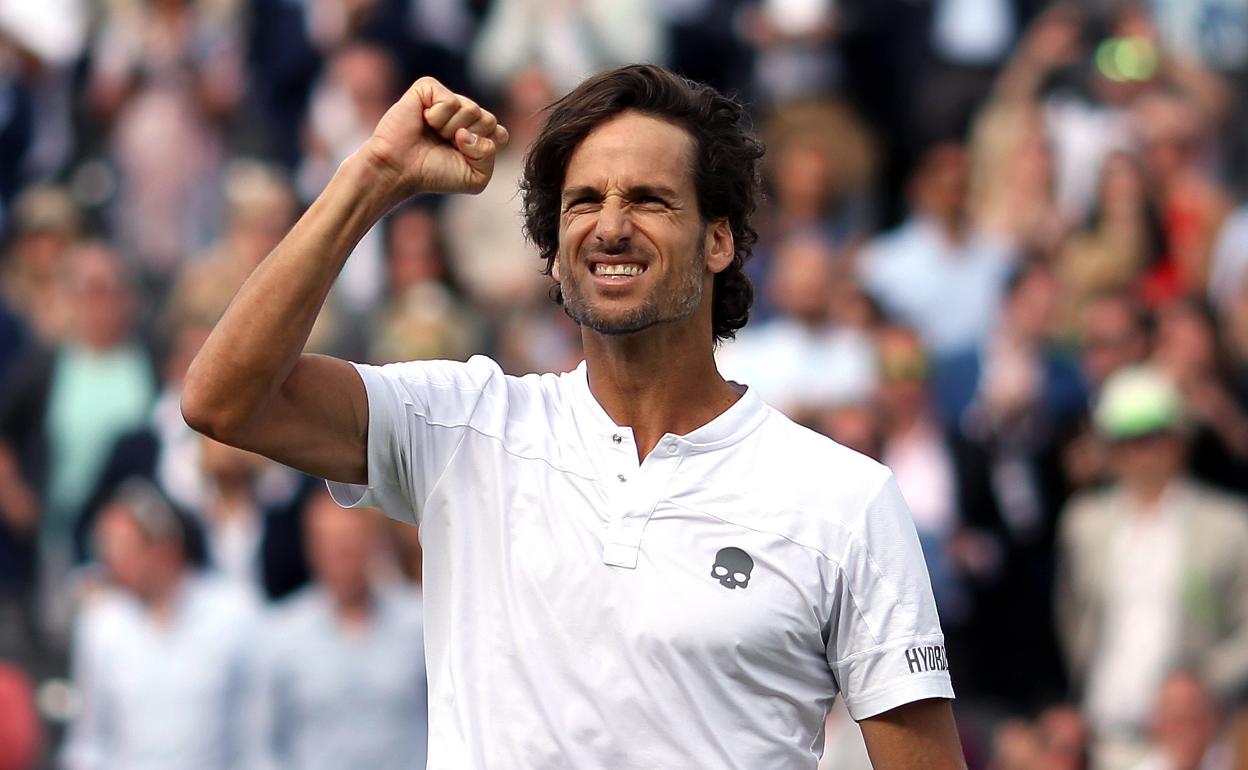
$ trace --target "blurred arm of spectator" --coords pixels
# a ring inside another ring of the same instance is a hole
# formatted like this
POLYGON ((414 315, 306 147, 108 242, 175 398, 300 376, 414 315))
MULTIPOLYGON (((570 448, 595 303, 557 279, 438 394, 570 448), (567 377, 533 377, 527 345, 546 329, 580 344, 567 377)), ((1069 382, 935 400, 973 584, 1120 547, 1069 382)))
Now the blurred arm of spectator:
POLYGON ((738 20, 738 29, 750 44, 757 48, 765 48, 789 42, 803 43, 812 45, 826 42, 832 39, 841 28, 841 17, 835 2, 807 2, 789 3, 764 0, 742 8, 738 20))
POLYGON ((11 446, 0 440, 0 520, 15 531, 26 533, 33 531, 38 517, 38 501, 33 489, 22 478, 16 457, 11 446))
POLYGON ((585 77, 608 67, 636 62, 654 62, 664 59, 664 31, 654 3, 649 0, 636 0, 627 3, 614 0, 497 0, 482 25, 470 59, 471 69, 483 84, 494 89, 501 88, 513 74, 531 64, 538 63, 546 69, 561 92, 569 89, 585 77))
POLYGON ((30 770, 35 767, 42 741, 42 732, 36 707, 32 685, 28 677, 20 669, 0 662, 0 770, 30 770))
POLYGON ((1055 70, 1076 61, 1082 52, 1082 14, 1076 3, 1058 2, 1033 21, 998 78, 993 90, 992 100, 1006 103, 1035 101, 1046 78, 1055 70))
POLYGON ((230 114, 241 96, 243 81, 240 29, 228 2, 216 4, 185 2, 169 4, 134 4, 112 3, 101 25, 93 52, 93 67, 88 87, 88 102, 102 121, 109 122, 135 93, 145 86, 145 71, 150 67, 166 68, 174 64, 192 82, 196 105, 210 118, 224 118, 230 114))
POLYGON ((42 476, 46 471, 42 450, 43 434, 42 420, 52 374, 52 356, 45 351, 37 350, 20 359, 15 365, 0 397, 0 522, 19 532, 33 532, 40 514, 39 491, 42 476))

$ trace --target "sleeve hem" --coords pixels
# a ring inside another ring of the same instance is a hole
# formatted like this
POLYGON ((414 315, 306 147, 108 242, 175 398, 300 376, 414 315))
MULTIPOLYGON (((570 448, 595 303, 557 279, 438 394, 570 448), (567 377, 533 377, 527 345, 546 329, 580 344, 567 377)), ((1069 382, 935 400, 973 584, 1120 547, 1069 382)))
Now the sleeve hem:
POLYGON ((946 674, 940 673, 915 678, 878 689, 868 694, 846 699, 846 704, 852 718, 857 721, 872 717, 906 704, 930 698, 955 699, 950 677, 946 674))

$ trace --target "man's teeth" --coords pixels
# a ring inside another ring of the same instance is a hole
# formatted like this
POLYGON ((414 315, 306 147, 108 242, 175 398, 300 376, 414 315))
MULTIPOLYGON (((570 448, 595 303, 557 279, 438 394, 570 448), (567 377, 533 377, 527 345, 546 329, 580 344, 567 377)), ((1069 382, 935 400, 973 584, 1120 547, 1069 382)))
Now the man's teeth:
POLYGON ((644 265, 636 264, 610 264, 598 263, 594 265, 594 274, 598 276, 636 276, 641 274, 645 269, 644 265))

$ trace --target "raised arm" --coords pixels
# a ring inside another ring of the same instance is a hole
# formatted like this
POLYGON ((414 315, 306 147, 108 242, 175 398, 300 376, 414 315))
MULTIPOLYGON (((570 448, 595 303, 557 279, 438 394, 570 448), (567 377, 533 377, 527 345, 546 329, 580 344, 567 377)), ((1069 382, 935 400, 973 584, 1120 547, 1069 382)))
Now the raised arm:
POLYGON ((495 152, 509 137, 493 115, 429 78, 419 79, 384 116, 370 138, 340 166, 330 183, 283 240, 249 277, 189 368, 183 391, 182 412, 190 427, 221 442, 262 454, 300 470, 333 480, 366 483, 367 405, 364 385, 350 363, 330 358, 303 354, 304 345, 335 278, 357 242, 386 212, 409 196, 422 192, 480 192, 491 178, 495 152))

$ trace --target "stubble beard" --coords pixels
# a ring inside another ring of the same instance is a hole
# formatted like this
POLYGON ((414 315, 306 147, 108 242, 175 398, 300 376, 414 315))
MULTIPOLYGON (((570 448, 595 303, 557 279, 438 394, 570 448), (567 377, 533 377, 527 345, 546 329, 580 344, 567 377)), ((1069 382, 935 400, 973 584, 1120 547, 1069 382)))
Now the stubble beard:
POLYGON ((658 324, 682 321, 692 316, 701 304, 704 292, 701 267, 705 264, 705 248, 700 238, 698 253, 688 268, 655 285, 639 305, 617 314, 601 313, 587 297, 573 271, 560 284, 564 310, 573 321, 602 335, 617 336, 638 333, 658 324))

